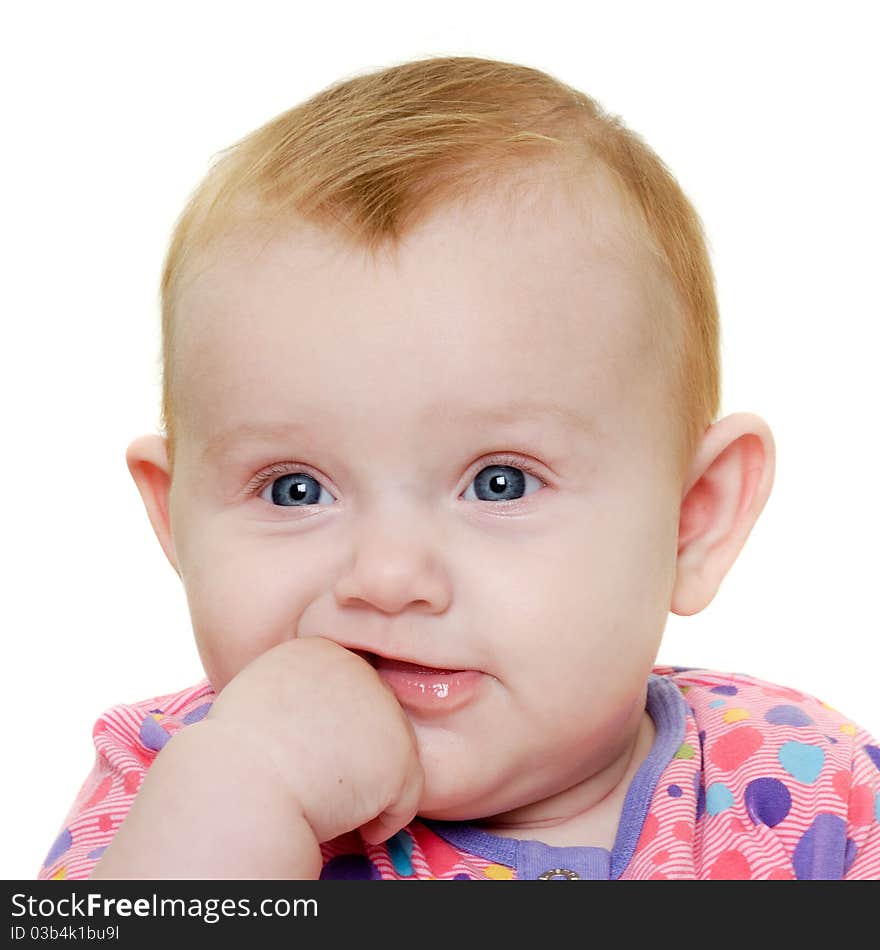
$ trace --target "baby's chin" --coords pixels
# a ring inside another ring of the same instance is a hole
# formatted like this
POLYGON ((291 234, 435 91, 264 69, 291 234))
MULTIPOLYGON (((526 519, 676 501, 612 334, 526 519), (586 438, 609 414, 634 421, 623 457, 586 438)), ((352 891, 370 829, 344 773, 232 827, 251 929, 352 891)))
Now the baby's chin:
POLYGON ((441 821, 469 822, 484 821, 521 812, 555 811, 557 806, 576 807, 578 803, 595 796, 596 780, 602 785, 601 773, 608 767, 617 765, 621 751, 619 739, 604 745, 595 737, 592 755, 561 757, 558 762, 545 761, 535 768, 535 756, 524 750, 493 758, 493 745, 471 746, 464 742, 433 742, 416 730, 425 778, 425 783, 417 814, 421 817, 441 821), (569 767, 574 757, 582 764, 577 770, 569 767))
POLYGON ((426 766, 425 773, 425 784, 418 810, 419 817, 440 821, 461 822, 480 821, 530 804, 534 798, 534 790, 527 787, 514 788, 511 782, 501 778, 490 784, 486 782, 487 776, 485 768, 476 772, 477 780, 460 767, 456 770, 450 768, 442 769, 439 778, 426 766))
POLYGON ((414 722, 414 729, 425 780, 418 811, 420 817, 441 821, 470 821, 484 818, 498 809, 497 805, 510 797, 512 776, 504 776, 504 762, 493 762, 491 750, 487 755, 484 744, 471 742, 466 736, 454 734, 451 730, 428 728, 414 722))
POLYGON ((483 820, 528 806, 560 790, 565 784, 564 776, 552 774, 552 769, 540 769, 540 778, 528 765, 531 758, 524 749, 504 755, 499 742, 470 742, 463 736, 454 736, 449 733, 422 729, 416 726, 415 731, 425 780, 417 814, 421 817, 439 821, 471 822, 483 820))

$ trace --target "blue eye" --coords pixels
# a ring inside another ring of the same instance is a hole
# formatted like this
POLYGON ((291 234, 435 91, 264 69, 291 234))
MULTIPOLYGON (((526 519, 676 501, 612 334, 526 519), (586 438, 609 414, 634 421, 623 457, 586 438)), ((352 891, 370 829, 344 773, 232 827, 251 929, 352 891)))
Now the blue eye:
POLYGON ((276 479, 266 486, 270 490, 270 498, 265 499, 279 506, 289 507, 306 506, 315 504, 328 503, 323 496, 332 501, 333 497, 313 476, 300 472, 287 473, 276 479))
POLYGON ((527 482, 530 479, 541 487, 542 483, 540 479, 518 467, 500 464, 492 464, 482 469, 474 479, 463 497, 470 500, 487 501, 511 501, 520 499, 524 495, 527 482))

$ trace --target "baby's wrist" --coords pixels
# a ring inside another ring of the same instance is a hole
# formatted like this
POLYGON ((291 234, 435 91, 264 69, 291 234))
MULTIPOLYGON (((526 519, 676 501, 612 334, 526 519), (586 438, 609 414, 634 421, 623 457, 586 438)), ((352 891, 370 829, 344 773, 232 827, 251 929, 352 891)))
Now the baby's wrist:
POLYGON ((245 742, 243 733, 203 719, 176 732, 164 746, 146 774, 126 816, 91 876, 104 879, 231 878, 276 878, 317 879, 321 869, 321 849, 303 813, 262 753, 245 742))

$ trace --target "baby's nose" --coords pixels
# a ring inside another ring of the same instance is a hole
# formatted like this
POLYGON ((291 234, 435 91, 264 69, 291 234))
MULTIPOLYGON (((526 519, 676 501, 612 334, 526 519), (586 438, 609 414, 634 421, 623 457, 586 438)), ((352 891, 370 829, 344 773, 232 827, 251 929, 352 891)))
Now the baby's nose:
POLYGON ((430 612, 439 612, 447 607, 451 596, 449 579, 437 546, 424 537, 425 529, 414 532, 411 523, 407 529, 399 524, 392 529, 363 531, 354 545, 350 557, 335 586, 335 596, 340 606, 369 605, 386 613, 397 613, 411 606, 430 612))

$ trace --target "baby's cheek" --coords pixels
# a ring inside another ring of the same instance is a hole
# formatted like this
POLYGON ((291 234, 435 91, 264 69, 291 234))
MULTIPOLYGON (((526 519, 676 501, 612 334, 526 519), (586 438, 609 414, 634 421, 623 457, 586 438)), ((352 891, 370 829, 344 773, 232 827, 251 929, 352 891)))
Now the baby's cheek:
POLYGON ((269 627, 259 632, 259 627, 248 627, 245 623, 231 624, 227 621, 222 627, 217 625, 207 629, 196 624, 196 641, 203 668, 215 691, 219 693, 236 675, 255 659, 282 641, 283 635, 269 627))
POLYGON ((208 644, 196 638, 203 669, 215 692, 219 694, 237 673, 247 662, 240 658, 228 649, 224 650, 221 644, 212 643, 208 644))
POLYGON ((206 560, 196 571, 184 576, 191 622, 203 668, 214 688, 218 691, 253 660, 290 636, 296 628, 297 608, 283 589, 283 582, 277 578, 277 572, 257 572, 231 569, 229 564, 219 562, 211 564, 206 560))

